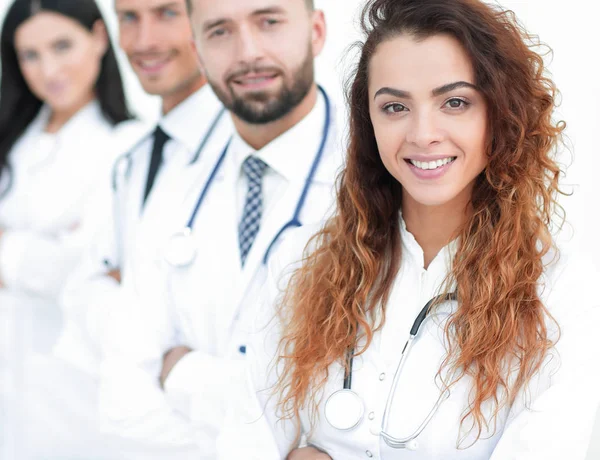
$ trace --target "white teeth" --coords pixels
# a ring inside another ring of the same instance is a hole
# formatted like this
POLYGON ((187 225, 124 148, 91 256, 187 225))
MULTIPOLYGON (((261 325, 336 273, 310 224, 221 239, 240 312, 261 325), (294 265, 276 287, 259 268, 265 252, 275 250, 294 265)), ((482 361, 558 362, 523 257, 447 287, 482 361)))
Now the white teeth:
POLYGON ((243 80, 244 83, 249 84, 256 84, 261 83, 269 79, 268 77, 258 77, 256 78, 248 78, 243 80))
POLYGON ((155 67, 165 62, 166 61, 160 60, 143 60, 145 61, 141 61, 141 66, 145 68, 150 68, 155 67))
POLYGON ((420 169, 425 170, 431 170, 439 168, 453 161, 456 157, 448 157, 448 158, 436 160, 437 161, 422 162, 414 160, 409 160, 411 164, 420 169))

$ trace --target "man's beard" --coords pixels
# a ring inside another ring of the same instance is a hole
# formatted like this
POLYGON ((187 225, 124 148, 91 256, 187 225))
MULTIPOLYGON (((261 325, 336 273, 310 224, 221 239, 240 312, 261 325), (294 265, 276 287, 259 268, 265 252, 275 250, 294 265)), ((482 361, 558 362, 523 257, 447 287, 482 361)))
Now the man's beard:
POLYGON ((303 63, 293 76, 292 85, 286 85, 285 80, 279 93, 274 95, 264 92, 256 92, 243 97, 235 95, 232 86, 228 84, 228 91, 224 91, 213 82, 209 76, 208 80, 217 96, 226 108, 246 123, 259 125, 266 124, 279 120, 287 115, 304 100, 314 83, 314 64, 311 49, 303 63))

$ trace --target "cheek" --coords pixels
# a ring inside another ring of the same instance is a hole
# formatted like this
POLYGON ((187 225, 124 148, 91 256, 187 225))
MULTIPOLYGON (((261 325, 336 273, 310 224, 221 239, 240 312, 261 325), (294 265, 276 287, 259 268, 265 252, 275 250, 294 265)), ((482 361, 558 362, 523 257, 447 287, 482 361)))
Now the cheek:
POLYGON ((487 127, 485 122, 478 122, 468 130, 463 131, 465 134, 462 142, 469 154, 473 168, 479 170, 479 172, 485 168, 489 160, 488 159, 486 148, 488 133, 487 127))
POLYGON ((101 57, 94 47, 80 47, 72 51, 65 61, 64 71, 68 74, 78 91, 87 91, 94 86, 99 76, 101 65, 101 57))
POLYGON ((218 51, 210 49, 203 49, 201 52, 202 60, 201 60, 203 68, 210 79, 214 84, 222 84, 225 77, 227 66, 230 61, 228 53, 223 50, 220 54, 218 51))
POLYGON ((34 90, 35 93, 36 88, 43 87, 44 79, 40 70, 41 70, 39 65, 35 63, 20 63, 20 69, 24 79, 28 86, 34 90))
POLYGON ((401 160, 400 155, 404 144, 405 134, 397 124, 392 126, 392 125, 385 123, 381 123, 376 120, 373 122, 374 132, 378 148, 382 161, 387 169, 395 176, 398 177, 398 172, 401 160))
POLYGON ((123 26, 119 28, 119 47, 127 54, 131 54, 135 37, 135 34, 131 27, 123 26))

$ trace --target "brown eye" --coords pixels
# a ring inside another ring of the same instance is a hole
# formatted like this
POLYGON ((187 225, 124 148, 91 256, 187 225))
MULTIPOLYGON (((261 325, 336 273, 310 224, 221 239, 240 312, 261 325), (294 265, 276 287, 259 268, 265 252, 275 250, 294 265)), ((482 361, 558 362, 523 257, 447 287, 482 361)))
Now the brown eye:
POLYGON ((449 108, 452 109, 459 109, 468 106, 469 104, 468 102, 462 99, 458 98, 452 98, 447 101, 445 105, 449 108))
POLYGON ((391 103, 383 107, 383 110, 388 113, 400 113, 408 110, 404 105, 397 103, 391 103))

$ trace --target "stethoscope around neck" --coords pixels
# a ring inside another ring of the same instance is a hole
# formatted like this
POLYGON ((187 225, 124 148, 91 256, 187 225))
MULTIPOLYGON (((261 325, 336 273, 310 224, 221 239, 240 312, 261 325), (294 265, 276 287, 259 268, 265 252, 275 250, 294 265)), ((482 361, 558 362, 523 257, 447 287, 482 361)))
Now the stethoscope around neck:
MULTIPOLYGON (((133 154, 143 143, 147 141, 148 137, 144 137, 126 154, 116 161, 113 169, 112 180, 112 189, 118 201, 118 179, 121 175, 126 182, 130 177, 133 165, 133 154)), ((189 163, 191 166, 198 161, 209 142, 212 138, 222 118, 226 112, 226 108, 221 108, 213 119, 200 144, 189 163)), ((123 230, 122 216, 118 212, 115 222, 117 235, 121 234, 123 230)), ((117 238, 117 251, 118 257, 122 257, 122 251, 120 238, 117 238)), ((105 263, 115 266, 119 265, 118 259, 112 262, 105 260, 105 263)))
MULTIPOLYGON (((409 337, 402 351, 385 407, 379 434, 388 446, 398 449, 416 450, 418 446, 417 438, 431 421, 441 404, 449 395, 449 390, 443 391, 426 418, 410 436, 399 438, 394 437, 387 432, 389 423, 390 409, 392 407, 398 381, 407 358, 421 327, 431 308, 436 302, 457 300, 456 292, 437 296, 432 299, 425 305, 416 318, 410 331, 409 337)), ((349 349, 346 357, 348 365, 344 377, 343 388, 330 395, 325 404, 324 413, 326 419, 330 426, 341 431, 349 431, 355 428, 363 421, 365 409, 364 403, 360 396, 352 389, 352 379, 354 355, 354 349, 349 349)))
MULTIPOLYGON (((215 180, 229 150, 233 138, 230 138, 219 157, 204 186, 185 227, 171 236, 164 251, 164 257, 168 264, 175 268, 185 268, 193 264, 198 254, 198 250, 193 240, 192 231, 196 218, 214 181, 215 180)), ((277 233, 269 245, 263 257, 262 263, 266 264, 271 251, 275 244, 284 232, 291 228, 302 226, 300 216, 303 209, 312 183, 322 159, 327 144, 331 123, 331 105, 328 95, 320 85, 318 88, 324 98, 325 104, 325 117, 320 145, 304 184, 303 190, 297 203, 292 217, 277 233)))

